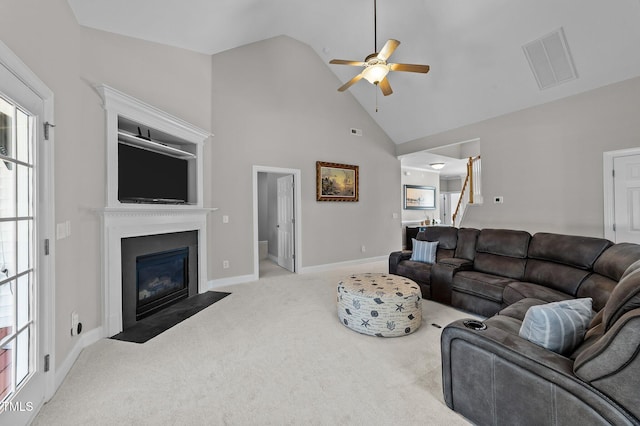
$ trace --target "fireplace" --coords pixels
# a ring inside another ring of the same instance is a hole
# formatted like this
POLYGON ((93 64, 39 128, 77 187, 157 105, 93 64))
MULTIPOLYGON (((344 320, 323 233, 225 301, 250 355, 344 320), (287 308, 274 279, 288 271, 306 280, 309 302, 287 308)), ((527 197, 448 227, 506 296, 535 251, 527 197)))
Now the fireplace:
POLYGON ((102 330, 104 337, 111 337, 123 331, 130 324, 136 322, 137 288, 136 257, 189 246, 188 271, 189 295, 194 295, 207 290, 207 215, 217 209, 204 206, 204 169, 203 165, 205 141, 212 135, 207 131, 106 85, 97 85, 96 89, 102 98, 106 116, 106 206, 95 211, 101 216, 103 246, 102 265, 103 277, 102 330), (119 171, 118 148, 122 139, 127 140, 134 136, 139 125, 144 129, 150 129, 154 136, 167 143, 146 144, 151 141, 137 140, 138 145, 153 146, 157 151, 176 154, 176 149, 188 159, 188 204, 175 205, 155 204, 136 204, 122 203, 118 198, 119 188, 119 171), (153 235, 184 232, 193 232, 195 243, 180 244, 176 246, 158 247, 131 255, 123 255, 123 241, 153 235))
POLYGON ((198 293, 198 231, 193 231, 150 235, 136 237, 122 238, 121 242, 122 286, 122 311, 123 325, 122 330, 126 330, 141 320, 181 300, 198 293))

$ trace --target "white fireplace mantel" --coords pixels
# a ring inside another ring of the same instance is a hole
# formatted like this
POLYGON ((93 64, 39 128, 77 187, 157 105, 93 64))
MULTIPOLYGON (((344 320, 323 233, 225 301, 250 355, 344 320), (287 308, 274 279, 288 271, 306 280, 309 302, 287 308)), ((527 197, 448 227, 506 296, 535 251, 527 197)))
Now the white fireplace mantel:
POLYGON ((110 337, 122 331, 122 278, 121 255, 121 240, 125 238, 179 232, 198 231, 198 293, 206 292, 207 268, 207 214, 217 209, 212 208, 206 209, 194 208, 190 209, 166 208, 159 208, 140 209, 108 208, 99 211, 102 217, 103 241, 103 275, 104 279, 103 328, 105 337, 110 337))

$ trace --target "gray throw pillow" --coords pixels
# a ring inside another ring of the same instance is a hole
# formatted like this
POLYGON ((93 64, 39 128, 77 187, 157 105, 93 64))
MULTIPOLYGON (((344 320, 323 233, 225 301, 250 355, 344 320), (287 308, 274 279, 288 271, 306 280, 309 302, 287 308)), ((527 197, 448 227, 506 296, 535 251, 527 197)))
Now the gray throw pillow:
POLYGON ((592 298, 582 298, 556 302, 534 306, 528 309, 519 332, 520 337, 524 338, 538 345, 555 352, 564 355, 570 354, 583 340, 584 336, 592 317, 592 298))
POLYGON ((410 260, 420 262, 432 264, 436 262, 436 254, 438 242, 432 242, 416 240, 414 237, 411 242, 413 242, 412 255, 410 260))

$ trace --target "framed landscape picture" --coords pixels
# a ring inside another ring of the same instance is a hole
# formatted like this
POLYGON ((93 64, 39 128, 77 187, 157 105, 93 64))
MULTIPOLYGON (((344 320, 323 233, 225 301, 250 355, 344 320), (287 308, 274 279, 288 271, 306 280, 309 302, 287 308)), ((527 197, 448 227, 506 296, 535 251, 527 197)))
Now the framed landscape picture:
POLYGON ((413 209, 419 210, 436 209, 436 192, 435 187, 428 186, 408 185, 404 185, 404 209, 409 210, 413 209))
POLYGON ((348 201, 356 202, 359 198, 359 166, 316 161, 316 179, 317 183, 316 190, 316 197, 317 201, 348 201))

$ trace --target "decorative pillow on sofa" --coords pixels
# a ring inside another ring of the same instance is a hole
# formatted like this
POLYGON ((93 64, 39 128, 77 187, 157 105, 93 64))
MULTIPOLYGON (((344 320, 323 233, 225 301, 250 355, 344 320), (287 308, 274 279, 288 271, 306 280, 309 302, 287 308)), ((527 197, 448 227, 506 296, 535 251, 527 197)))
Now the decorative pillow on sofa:
POLYGON ((420 262, 432 264, 436 262, 436 254, 438 243, 438 241, 432 242, 416 240, 414 237, 412 240, 413 244, 412 255, 410 260, 420 262))
POLYGON ((569 354, 583 341, 584 335, 590 323, 592 316, 592 298, 581 298, 550 303, 542 305, 532 306, 526 313, 519 332, 520 336, 542 347, 563 355, 569 354))

